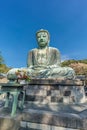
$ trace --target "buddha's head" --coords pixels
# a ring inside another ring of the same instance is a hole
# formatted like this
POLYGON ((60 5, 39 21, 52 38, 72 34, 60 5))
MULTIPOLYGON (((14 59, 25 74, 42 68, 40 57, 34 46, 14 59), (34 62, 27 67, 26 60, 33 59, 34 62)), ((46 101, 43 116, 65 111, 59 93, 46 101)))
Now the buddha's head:
POLYGON ((36 37, 38 44, 39 48, 44 48, 48 46, 49 44, 50 39, 50 35, 48 31, 43 29, 40 30, 36 32, 36 37))

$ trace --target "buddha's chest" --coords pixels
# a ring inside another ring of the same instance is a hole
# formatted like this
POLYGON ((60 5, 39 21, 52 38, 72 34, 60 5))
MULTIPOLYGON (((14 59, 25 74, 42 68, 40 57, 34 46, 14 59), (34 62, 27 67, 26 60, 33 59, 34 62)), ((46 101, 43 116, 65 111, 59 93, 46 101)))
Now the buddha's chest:
POLYGON ((47 50, 42 50, 44 51, 40 50, 39 50, 37 54, 37 61, 40 65, 41 64, 45 65, 47 62, 48 57, 48 53, 47 50))

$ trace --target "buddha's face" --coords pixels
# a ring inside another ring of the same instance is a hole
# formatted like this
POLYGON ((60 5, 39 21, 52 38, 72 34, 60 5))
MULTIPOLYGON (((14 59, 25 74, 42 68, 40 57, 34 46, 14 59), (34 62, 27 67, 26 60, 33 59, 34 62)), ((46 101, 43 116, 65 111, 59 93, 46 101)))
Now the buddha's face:
POLYGON ((49 37, 48 35, 47 32, 43 31, 42 32, 38 32, 37 35, 37 41, 40 48, 45 48, 47 45, 48 47, 49 37))

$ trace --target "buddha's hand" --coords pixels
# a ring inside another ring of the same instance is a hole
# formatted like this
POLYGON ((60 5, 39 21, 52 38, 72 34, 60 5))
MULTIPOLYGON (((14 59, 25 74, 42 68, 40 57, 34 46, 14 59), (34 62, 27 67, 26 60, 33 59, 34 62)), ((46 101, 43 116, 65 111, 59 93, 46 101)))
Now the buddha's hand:
POLYGON ((41 65, 35 65, 31 68, 34 69, 42 68, 40 69, 46 69, 51 68, 49 66, 41 65))
POLYGON ((52 69, 50 68, 55 68, 59 66, 56 65, 51 65, 47 67, 49 68, 52 69))

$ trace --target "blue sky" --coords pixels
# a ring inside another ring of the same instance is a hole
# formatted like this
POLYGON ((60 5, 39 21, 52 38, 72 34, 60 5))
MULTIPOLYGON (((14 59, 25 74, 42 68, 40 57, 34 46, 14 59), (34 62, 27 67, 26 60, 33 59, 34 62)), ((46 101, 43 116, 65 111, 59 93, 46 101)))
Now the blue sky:
POLYGON ((37 44, 35 36, 36 31, 42 28, 48 30, 50 33, 51 37, 50 42, 50 46, 56 47, 60 50, 62 57, 63 61, 65 59, 86 59, 87 57, 87 0, 4 0, 0 1, 0 49, 1 53, 3 56, 6 64, 10 67, 26 67, 26 63, 27 55, 28 51, 38 46, 37 45, 37 44))

